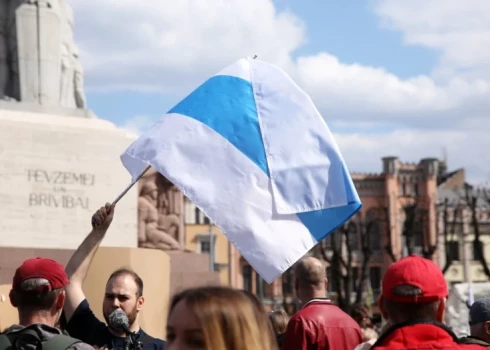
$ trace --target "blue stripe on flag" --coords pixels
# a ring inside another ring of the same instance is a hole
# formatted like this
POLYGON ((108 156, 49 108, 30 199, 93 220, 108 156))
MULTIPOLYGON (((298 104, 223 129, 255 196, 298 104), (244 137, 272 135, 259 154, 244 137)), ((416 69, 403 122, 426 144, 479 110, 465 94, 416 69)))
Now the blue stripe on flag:
MULTIPOLYGON (((245 155, 270 177, 267 162, 265 151, 261 134, 253 91, 252 84, 242 78, 220 75, 209 79, 167 113, 178 113, 195 119, 210 127, 236 147, 241 152, 245 155)), ((320 241, 351 217, 360 209, 361 205, 350 189, 351 182, 346 168, 344 171, 344 180, 349 204, 345 206, 311 212, 297 213, 298 217, 316 240, 320 241)))
POLYGON ((220 75, 210 78, 167 113, 178 113, 195 119, 210 127, 236 147, 240 152, 244 154, 269 176, 266 156, 261 134, 253 91, 252 83, 240 78, 220 75))

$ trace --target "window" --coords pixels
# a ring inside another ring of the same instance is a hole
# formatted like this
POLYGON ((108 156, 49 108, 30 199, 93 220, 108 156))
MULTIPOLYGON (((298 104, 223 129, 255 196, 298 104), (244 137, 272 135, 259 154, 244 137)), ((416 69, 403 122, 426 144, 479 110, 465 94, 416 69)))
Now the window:
POLYGON ((460 260, 459 251, 459 242, 457 241, 449 241, 447 246, 449 258, 450 261, 458 261, 460 260))
MULTIPOLYGON (((206 254, 210 254, 211 251, 210 238, 209 234, 199 234, 197 238, 198 242, 198 247, 197 252, 199 253, 206 254)), ((216 244, 216 236, 214 236, 213 239, 213 243, 216 244)))
POLYGON ((483 252, 484 246, 482 242, 480 241, 473 241, 473 260, 477 261, 482 260, 483 256, 483 252))
POLYGON ((201 254, 209 254, 211 251, 211 244, 208 242, 201 242, 200 245, 201 248, 199 249, 201 254))
POLYGON ((356 251, 359 250, 358 233, 357 226, 355 223, 351 222, 350 222, 348 226, 348 232, 350 247, 352 251, 356 251))
POLYGON ((407 194, 407 188, 405 180, 404 181, 400 183, 400 192, 401 196, 406 196, 407 194))
POLYGON ((210 219, 206 216, 203 215, 204 217, 203 221, 205 225, 206 224, 210 224, 210 219))
POLYGON ((198 207, 195 207, 194 212, 195 218, 194 223, 196 224, 200 224, 200 211, 198 207))
POLYGON ((256 295, 260 298, 268 297, 269 296, 268 289, 268 284, 262 279, 258 273, 255 273, 255 282, 256 295))
POLYGON ((379 223, 375 221, 369 223, 367 229, 367 233, 368 237, 367 238, 369 247, 374 251, 382 249, 381 248, 381 246, 383 238, 381 236, 381 232, 379 223))
POLYGON ((414 184, 413 185, 413 195, 415 196, 419 196, 419 188, 417 183, 416 183, 414 184))
POLYGON ((371 267, 369 273, 370 271, 370 278, 371 288, 376 292, 380 290, 381 286, 381 268, 379 267, 371 267))
POLYGON ((250 265, 243 265, 242 269, 243 283, 243 289, 249 292, 253 291, 252 290, 252 269, 250 265))

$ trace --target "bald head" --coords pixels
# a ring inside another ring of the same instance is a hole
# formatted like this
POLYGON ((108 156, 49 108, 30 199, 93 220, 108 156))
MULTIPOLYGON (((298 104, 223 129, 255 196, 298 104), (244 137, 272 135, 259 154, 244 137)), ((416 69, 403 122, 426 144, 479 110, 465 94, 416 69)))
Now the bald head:
POLYGON ((325 287, 326 274, 325 267, 323 262, 313 257, 305 257, 298 262, 295 268, 295 276, 297 280, 299 288, 324 289, 325 287))

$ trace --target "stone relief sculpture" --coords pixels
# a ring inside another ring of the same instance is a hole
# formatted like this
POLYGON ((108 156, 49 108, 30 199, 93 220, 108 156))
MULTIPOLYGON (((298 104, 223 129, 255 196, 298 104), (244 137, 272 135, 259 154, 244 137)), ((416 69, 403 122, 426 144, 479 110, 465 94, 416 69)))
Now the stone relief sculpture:
POLYGON ((151 172, 140 180, 140 191, 138 199, 138 243, 140 247, 167 250, 183 250, 182 240, 183 238, 183 215, 182 211, 183 201, 183 194, 171 183, 160 174, 150 169, 151 172))
POLYGON ((86 100, 83 85, 83 72, 79 59, 79 53, 73 38, 73 15, 71 7, 63 0, 0 0, 0 99, 12 99, 22 102, 29 102, 44 105, 55 105, 70 108, 86 108, 86 100), (37 35, 40 29, 43 35, 37 35))

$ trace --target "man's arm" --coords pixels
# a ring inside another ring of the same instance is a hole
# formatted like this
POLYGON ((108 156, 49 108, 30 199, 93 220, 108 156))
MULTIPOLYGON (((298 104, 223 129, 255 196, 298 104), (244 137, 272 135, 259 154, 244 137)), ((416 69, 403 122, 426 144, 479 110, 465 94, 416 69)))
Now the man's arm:
POLYGON ((302 323, 301 319, 291 319, 288 324, 283 341, 283 345, 282 350, 308 350, 308 335, 305 330, 302 323))
POLYGON ((70 282, 66 287, 66 301, 64 307, 64 314, 67 322, 69 322, 75 311, 82 301, 86 299, 82 288, 83 282, 86 277, 89 268, 94 256, 112 221, 115 207, 107 203, 105 207, 101 207, 92 217, 92 221, 93 229, 84 240, 72 256, 66 267, 66 273, 70 282))

